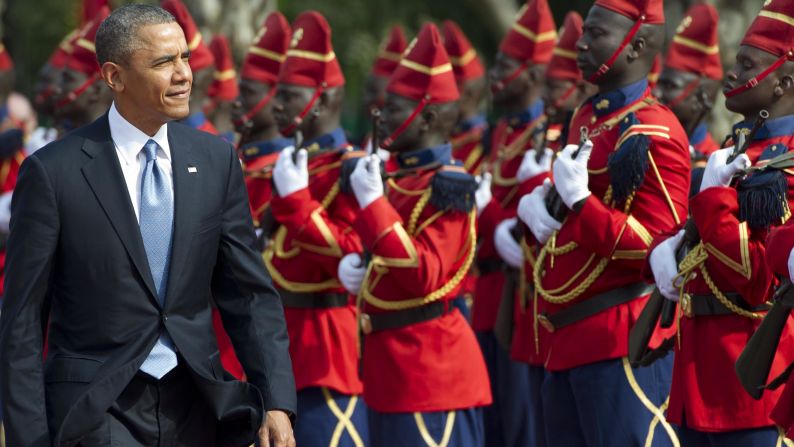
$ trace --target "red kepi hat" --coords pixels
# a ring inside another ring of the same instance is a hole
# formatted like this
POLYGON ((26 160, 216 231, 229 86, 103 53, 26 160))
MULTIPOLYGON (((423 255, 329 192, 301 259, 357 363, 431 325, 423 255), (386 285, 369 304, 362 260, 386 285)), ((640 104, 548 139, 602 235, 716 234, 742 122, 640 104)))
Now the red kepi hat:
POLYGON ((499 91, 516 78, 525 70, 529 64, 547 64, 551 59, 557 36, 556 26, 547 0, 529 0, 528 4, 524 5, 517 14, 516 20, 499 45, 499 51, 521 62, 520 66, 512 73, 494 85, 491 90, 499 91))
POLYGON ((0 42, 0 71, 8 71, 13 69, 14 65, 12 60, 5 46, 0 42))
POLYGON ((214 79, 208 90, 208 97, 223 101, 233 101, 238 97, 239 92, 236 78, 237 74, 235 70, 231 52, 228 41, 224 35, 214 35, 209 46, 214 58, 216 70, 214 74, 214 79))
POLYGON ((291 135, 309 112, 317 100, 325 89, 344 85, 345 80, 332 46, 331 37, 331 29, 325 18, 319 13, 315 11, 308 11, 298 15, 293 24, 293 32, 287 57, 283 64, 279 73, 279 83, 315 88, 315 93, 304 109, 287 128, 281 130, 282 135, 287 136, 291 135))
POLYGON ((754 87, 788 60, 794 60, 794 4, 789 0, 772 0, 766 2, 764 6, 744 36, 741 45, 749 45, 778 56, 778 60, 765 70, 753 78, 744 85, 735 88, 724 95, 728 97, 734 96, 754 87))
POLYGON ((577 56, 577 52, 576 43, 582 35, 582 18, 576 11, 571 11, 565 17, 563 25, 560 32, 560 36, 556 46, 553 50, 553 55, 547 66, 546 73, 547 78, 557 79, 570 81, 573 83, 556 102, 557 106, 563 103, 576 91, 578 84, 582 79, 582 74, 578 67, 576 60, 577 56))
POLYGON ((436 26, 430 22, 423 26, 418 35, 409 47, 409 51, 402 59, 389 80, 386 91, 417 101, 418 105, 407 119, 382 143, 380 147, 387 148, 406 129, 427 104, 445 103, 455 101, 460 97, 457 87, 452 65, 436 26))
POLYGON ((382 44, 372 68, 371 74, 385 78, 389 77, 397 67, 407 46, 407 42, 403 30, 399 25, 395 25, 391 29, 389 36, 382 44))
POLYGON ((191 53, 189 63, 192 71, 197 72, 214 64, 214 59, 211 51, 204 43, 201 35, 196 24, 185 5, 181 0, 162 0, 161 7, 171 13, 175 18, 177 22, 183 30, 189 49, 191 53))
POLYGON ((82 94, 96 81, 100 78, 100 67, 96 57, 95 40, 96 34, 100 25, 109 15, 110 11, 109 7, 105 6, 99 9, 98 15, 83 26, 72 41, 71 46, 71 52, 65 59, 64 68, 88 75, 88 77, 85 82, 56 102, 56 107, 62 107, 74 101, 82 94))
POLYGON ((285 17, 279 12, 273 12, 265 20, 262 27, 249 48, 245 58, 241 72, 241 78, 271 86, 267 94, 234 125, 238 126, 250 122, 253 117, 271 101, 276 92, 275 84, 277 83, 281 66, 285 59, 291 36, 291 28, 285 17))
POLYGON ((595 73, 587 80, 593 82, 597 79, 605 74, 612 66, 622 52, 635 36, 642 24, 664 24, 663 0, 596 0, 593 6, 599 6, 636 21, 616 50, 607 61, 603 63, 595 73))
POLYGON ((81 27, 87 23, 99 15, 102 8, 110 8, 109 0, 82 0, 81 15, 82 18, 81 23, 81 27))
POLYGON ((444 38, 444 44, 454 71, 455 77, 459 83, 470 80, 482 78, 485 71, 482 63, 476 51, 458 25, 458 24, 451 20, 445 20, 442 25, 442 31, 444 38))

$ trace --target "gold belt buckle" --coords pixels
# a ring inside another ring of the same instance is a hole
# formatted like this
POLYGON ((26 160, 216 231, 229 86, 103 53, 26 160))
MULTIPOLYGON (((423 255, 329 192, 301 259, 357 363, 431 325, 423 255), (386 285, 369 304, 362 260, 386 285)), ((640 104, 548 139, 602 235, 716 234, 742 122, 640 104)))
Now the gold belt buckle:
POLYGON ((371 317, 367 314, 362 313, 360 316, 360 327, 363 334, 368 335, 372 333, 373 329, 371 319, 371 317))
POLYGON ((540 314, 536 317, 540 325, 550 333, 554 333, 555 332, 555 328, 553 324, 548 318, 545 314, 540 314))
POLYGON ((691 296, 687 293, 686 293, 681 297, 680 302, 681 310, 684 316, 688 318, 693 318, 692 300, 691 296))

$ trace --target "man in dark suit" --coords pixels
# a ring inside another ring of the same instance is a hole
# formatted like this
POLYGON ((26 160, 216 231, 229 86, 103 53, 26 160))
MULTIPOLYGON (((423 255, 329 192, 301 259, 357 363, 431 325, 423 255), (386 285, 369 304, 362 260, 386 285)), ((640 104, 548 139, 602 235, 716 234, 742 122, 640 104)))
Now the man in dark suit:
POLYGON ((239 162, 232 148, 221 140, 173 121, 188 116, 192 75, 188 64, 189 50, 183 32, 170 14, 157 7, 130 4, 115 11, 100 27, 95 41, 103 80, 113 92, 114 104, 105 116, 37 152, 24 162, 13 201, 4 308, 0 322, 0 380, 8 446, 80 445, 243 446, 257 439, 263 445, 294 446, 290 417, 295 411, 295 392, 282 307, 258 253, 239 162), (210 293, 217 304, 249 382, 230 381, 221 367, 211 324, 210 293), (42 363, 42 349, 46 331, 48 355, 42 363))

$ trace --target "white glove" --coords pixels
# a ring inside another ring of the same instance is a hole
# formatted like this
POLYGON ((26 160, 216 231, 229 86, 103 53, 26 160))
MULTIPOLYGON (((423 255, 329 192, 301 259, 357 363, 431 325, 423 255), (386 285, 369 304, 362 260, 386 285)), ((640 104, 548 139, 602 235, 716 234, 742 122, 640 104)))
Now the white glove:
POLYGON ((519 244, 509 232, 517 223, 517 218, 511 218, 503 221, 498 224, 495 230, 494 239, 494 244, 498 253, 505 263, 514 268, 520 268, 523 261, 523 254, 519 244))
POLYGON ((649 260, 656 285, 660 292, 665 298, 675 302, 679 301, 679 288, 672 282, 678 273, 678 266, 675 256, 675 252, 680 245, 685 232, 682 228, 676 235, 669 238, 662 242, 651 252, 649 260))
POLYGON ((365 208, 374 201, 383 196, 384 191, 380 168, 380 158, 376 155, 371 155, 367 157, 361 157, 358 161, 356 167, 350 177, 350 183, 358 203, 361 209, 365 208))
POLYGON ((523 222, 527 224, 535 238, 542 244, 546 243, 553 233, 561 228, 561 223, 554 219, 548 212, 545 202, 547 194, 551 187, 550 179, 546 179, 543 184, 537 187, 529 194, 522 197, 518 206, 518 216, 523 222))
POLYGON ((11 212, 10 208, 12 199, 13 191, 10 191, 0 195, 0 233, 9 234, 9 225, 11 216, 11 212))
POLYGON ((733 146, 715 151, 709 158, 704 172, 700 188, 701 192, 711 187, 729 186, 729 185, 734 174, 751 166, 751 163, 747 155, 741 154, 728 165, 727 161, 734 149, 733 146))
POLYGON ((365 276, 367 268, 363 264, 361 256, 355 253, 351 253, 343 257, 338 264, 338 276, 342 284, 347 291, 354 295, 358 295, 360 288, 365 276))
POLYGON ((588 185, 589 175, 587 171, 587 166, 593 145, 589 139, 582 146, 576 158, 572 158, 573 153, 577 150, 578 146, 573 144, 567 145, 559 154, 553 166, 554 183, 558 192, 566 206, 570 209, 579 201, 585 199, 591 195, 588 185))
POLYGON ((280 197, 286 197, 295 192, 308 187, 309 180, 308 167, 308 155, 305 149, 299 150, 296 157, 296 161, 293 161, 293 154, 295 150, 294 146, 289 146, 281 151, 275 165, 273 172, 273 179, 280 197))
POLYGON ((533 149, 528 150, 525 154, 517 172, 516 177, 519 182, 523 182, 538 175, 549 172, 551 170, 551 166, 554 153, 550 148, 544 149, 539 162, 536 159, 537 151, 533 149))
POLYGON ((476 179, 478 186, 475 192, 475 201, 477 209, 477 215, 479 216, 491 200, 492 199, 491 182, 492 177, 490 173, 485 173, 481 176, 477 176, 476 179))

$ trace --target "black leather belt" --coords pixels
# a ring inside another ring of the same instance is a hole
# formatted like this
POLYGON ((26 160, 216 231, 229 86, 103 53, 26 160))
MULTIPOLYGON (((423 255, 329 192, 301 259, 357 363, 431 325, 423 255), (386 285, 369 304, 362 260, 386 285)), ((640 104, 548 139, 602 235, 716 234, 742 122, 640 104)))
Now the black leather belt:
POLYGON ((284 307, 295 308, 322 309, 334 308, 347 306, 350 302, 348 294, 342 293, 296 293, 280 289, 279 292, 284 307))
POLYGON ((558 329, 568 326, 604 311, 608 309, 631 301, 649 293, 653 290, 653 286, 643 282, 639 282, 630 285, 615 289, 593 296, 562 310, 550 315, 544 314, 538 315, 538 321, 548 332, 553 332, 558 329))
POLYGON ((504 270, 505 263, 501 259, 495 258, 491 258, 489 259, 485 259, 477 260, 476 263, 477 270, 480 275, 485 275, 496 272, 504 270))
POLYGON ((361 329, 364 334, 368 334, 380 331, 400 328, 438 318, 449 312, 454 307, 446 301, 438 301, 418 307, 397 311, 375 314, 361 314, 361 329))
MULTIPOLYGON (((709 294, 705 295, 685 294, 680 302, 683 315, 688 317, 705 316, 733 315, 735 313, 723 304, 713 295, 709 294)), ((730 292, 732 293, 723 293, 729 301, 744 310, 754 312, 769 311, 770 305, 766 303, 754 307, 749 305, 738 293, 730 292)))

